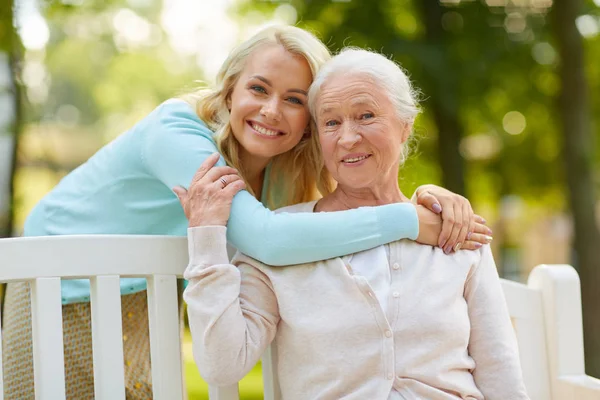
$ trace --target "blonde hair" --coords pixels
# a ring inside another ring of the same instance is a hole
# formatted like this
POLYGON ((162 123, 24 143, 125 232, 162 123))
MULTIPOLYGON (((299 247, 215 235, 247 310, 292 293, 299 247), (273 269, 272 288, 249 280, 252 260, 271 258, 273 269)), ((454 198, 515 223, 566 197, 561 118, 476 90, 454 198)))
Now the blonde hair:
MULTIPOLYGON (((319 70, 331 57, 327 47, 311 33, 293 26, 272 26, 263 29, 239 45, 230 53, 217 74, 214 87, 209 89, 201 89, 182 98, 187 101, 194 107, 198 116, 215 132, 214 136, 219 150, 228 164, 238 170, 245 180, 244 166, 240 162, 240 145, 233 134, 229 120, 230 113, 226 104, 249 56, 255 51, 265 45, 281 45, 290 53, 301 56, 308 62, 314 79, 319 70)), ((324 168, 317 134, 311 124, 311 134, 305 136, 291 151, 273 157, 268 178, 269 186, 267 190, 267 206, 272 209, 313 200, 331 192, 333 188, 333 182, 324 168), (276 194, 271 188, 277 188, 276 194)), ((250 185, 246 182, 248 191, 254 195, 250 185)))

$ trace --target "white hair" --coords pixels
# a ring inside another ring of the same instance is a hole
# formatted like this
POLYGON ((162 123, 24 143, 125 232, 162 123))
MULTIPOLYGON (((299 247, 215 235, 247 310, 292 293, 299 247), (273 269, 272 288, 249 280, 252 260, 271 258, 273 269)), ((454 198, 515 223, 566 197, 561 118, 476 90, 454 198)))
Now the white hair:
MULTIPOLYGON (((332 75, 340 73, 349 74, 361 74, 371 78, 375 84, 385 91, 387 96, 394 105, 398 118, 405 123, 412 125, 420 112, 420 108, 418 104, 418 93, 413 87, 408 77, 404 71, 398 64, 379 53, 363 49, 347 47, 343 49, 320 69, 309 89, 308 98, 309 111, 316 122, 316 105, 323 85, 332 75)), ((408 155, 408 146, 403 146, 401 158, 403 162, 408 155)))
POLYGON ((381 54, 367 50, 355 48, 344 48, 321 68, 314 79, 309 91, 309 107, 311 114, 315 117, 316 105, 323 83, 331 76, 337 73, 358 74, 363 74, 372 78, 375 84, 379 85, 385 91, 395 107, 398 116, 403 122, 413 123, 420 111, 418 103, 418 94, 412 86, 410 81, 406 74, 400 66, 381 54))

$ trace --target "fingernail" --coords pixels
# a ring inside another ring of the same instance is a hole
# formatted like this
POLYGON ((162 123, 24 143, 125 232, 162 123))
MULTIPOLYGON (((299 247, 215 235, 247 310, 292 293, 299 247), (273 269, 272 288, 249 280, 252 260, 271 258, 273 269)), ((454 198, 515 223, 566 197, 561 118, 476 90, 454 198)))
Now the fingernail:
POLYGON ((482 244, 478 242, 476 242, 475 244, 474 242, 474 247, 477 249, 481 248, 482 244))
POLYGON ((443 249, 446 244, 446 239, 442 239, 440 245, 439 243, 439 247, 443 249))
POLYGON ((448 248, 447 246, 444 250, 444 253, 448 255, 452 249, 450 246, 448 248))
POLYGON ((485 224, 488 222, 483 218, 481 218, 482 223, 481 221, 481 223, 485 224))
POLYGON ((434 212, 437 213, 441 213, 442 209, 440 205, 438 203, 434 203, 432 207, 434 212))
POLYGON ((491 243, 493 241, 493 237, 491 236, 486 235, 485 237, 486 243, 491 243))
POLYGON ((454 246, 454 250, 455 252, 459 251, 462 245, 460 242, 458 243, 454 246))
POLYGON ((493 233, 493 231, 492 230, 488 228, 487 230, 487 234, 491 236, 493 233))

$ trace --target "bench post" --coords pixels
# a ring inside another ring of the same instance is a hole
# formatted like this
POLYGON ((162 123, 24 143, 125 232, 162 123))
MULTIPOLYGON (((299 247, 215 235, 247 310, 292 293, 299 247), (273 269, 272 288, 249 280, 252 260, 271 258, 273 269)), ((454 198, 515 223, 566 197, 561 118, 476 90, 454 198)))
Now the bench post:
POLYGON ((66 398, 65 383, 64 356, 62 320, 61 287, 60 278, 37 278, 31 282, 31 299, 32 333, 35 391, 35 400, 57 400, 66 398))

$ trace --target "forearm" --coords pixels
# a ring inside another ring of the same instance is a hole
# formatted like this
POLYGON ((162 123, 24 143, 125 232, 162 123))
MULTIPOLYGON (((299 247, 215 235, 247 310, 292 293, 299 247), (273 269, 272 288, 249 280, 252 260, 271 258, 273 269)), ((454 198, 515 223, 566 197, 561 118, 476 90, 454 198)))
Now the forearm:
POLYGON ((320 213, 283 213, 277 214, 263 207, 246 192, 242 191, 234 198, 228 226, 228 240, 242 252, 269 265, 289 265, 316 261, 353 253, 405 238, 415 239, 418 234, 418 220, 414 206, 409 203, 400 203, 377 207, 367 207, 345 211, 320 213))
MULTIPOLYGON (((209 383, 219 385, 228 385, 239 381, 256 363, 274 336, 276 327, 273 317, 261 309, 261 304, 241 300, 242 284, 242 274, 236 266, 230 264, 227 257, 224 227, 202 227, 188 229, 190 263, 184 275, 189 282, 184 294, 184 299, 188 306, 189 323, 193 341, 194 359, 203 378, 209 383), (245 311, 252 308, 251 313, 245 311)), ((246 286, 257 283, 250 279, 246 286)), ((263 293, 263 297, 269 297, 268 293, 263 293)), ((259 303, 263 298, 256 296, 259 303)), ((263 288, 253 288, 259 291, 263 288)))

